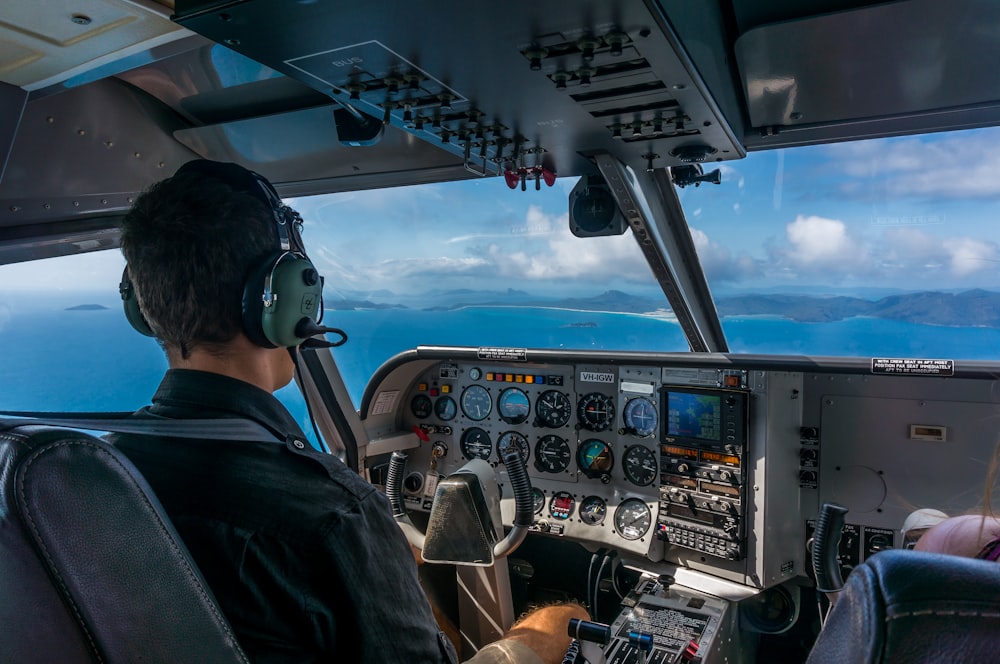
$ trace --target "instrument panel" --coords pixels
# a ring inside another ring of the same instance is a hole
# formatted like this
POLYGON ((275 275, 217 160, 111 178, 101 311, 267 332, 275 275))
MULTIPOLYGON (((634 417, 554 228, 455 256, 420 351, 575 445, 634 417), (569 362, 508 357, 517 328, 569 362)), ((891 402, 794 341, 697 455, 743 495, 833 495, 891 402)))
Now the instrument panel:
POLYGON ((751 589, 768 588, 810 575, 806 542, 821 504, 832 500, 849 508, 841 549, 844 572, 882 548, 903 546, 899 528, 911 510, 929 506, 953 515, 977 509, 996 441, 997 366, 971 367, 960 376, 936 377, 873 375, 868 360, 828 362, 798 358, 753 359, 741 364, 741 356, 602 353, 493 349, 424 347, 390 362, 370 384, 360 411, 370 442, 362 455, 370 472, 395 449, 409 454, 402 486, 408 510, 429 513, 437 482, 476 457, 494 466, 502 496, 503 523, 512 524, 514 509, 500 453, 514 447, 525 461, 532 488, 534 536, 570 539, 592 550, 609 546, 644 569, 687 570, 751 589))
POLYGON ((515 366, 497 362, 439 362, 416 374, 402 401, 400 429, 414 432, 422 444, 408 463, 404 483, 404 500, 409 510, 429 511, 437 481, 472 459, 483 459, 495 467, 503 492, 506 476, 500 456, 511 447, 523 457, 533 487, 534 532, 614 546, 653 559, 661 559, 666 544, 722 560, 742 560, 747 533, 743 523, 745 474, 742 462, 747 423, 748 372, 736 370, 671 374, 656 366, 612 366, 583 364, 515 366), (682 449, 696 458, 695 463, 681 463, 673 452, 682 449), (725 409, 727 399, 742 404, 735 419, 725 409))

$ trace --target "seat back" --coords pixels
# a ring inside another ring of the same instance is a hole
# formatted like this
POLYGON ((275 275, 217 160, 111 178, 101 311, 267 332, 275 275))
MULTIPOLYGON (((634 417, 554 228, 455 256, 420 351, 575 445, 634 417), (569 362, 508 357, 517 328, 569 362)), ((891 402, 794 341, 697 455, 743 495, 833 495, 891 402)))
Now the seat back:
POLYGON ((1000 565, 995 562, 907 550, 887 550, 873 556, 852 571, 808 659, 811 664, 833 662, 895 663, 995 661, 1000 649, 1000 565))
POLYGON ((151 490, 130 462, 111 446, 86 433, 43 427, 21 426, 0 431, 0 647, 4 661, 21 662, 247 662, 232 631, 177 534, 151 490))

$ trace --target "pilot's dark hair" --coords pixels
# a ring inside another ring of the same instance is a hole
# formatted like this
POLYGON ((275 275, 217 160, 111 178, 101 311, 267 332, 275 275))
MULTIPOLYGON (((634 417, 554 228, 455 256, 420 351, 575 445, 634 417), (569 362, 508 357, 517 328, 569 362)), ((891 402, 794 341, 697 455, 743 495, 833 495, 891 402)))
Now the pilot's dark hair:
POLYGON ((182 169, 178 174, 155 184, 137 198, 121 225, 121 246, 141 310, 151 329, 167 350, 176 349, 185 359, 196 346, 216 353, 242 331, 242 302, 245 282, 251 268, 277 250, 279 243, 272 211, 255 196, 236 190, 223 180, 182 169))

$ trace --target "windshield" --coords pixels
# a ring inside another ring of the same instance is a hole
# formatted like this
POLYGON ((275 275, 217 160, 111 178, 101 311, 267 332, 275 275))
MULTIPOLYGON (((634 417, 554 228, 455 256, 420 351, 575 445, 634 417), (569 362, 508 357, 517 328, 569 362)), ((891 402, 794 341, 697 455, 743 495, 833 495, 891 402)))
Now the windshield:
POLYGON ((310 197, 290 201, 306 221, 303 237, 313 262, 325 277, 326 325, 343 328, 351 339, 334 353, 357 405, 367 380, 381 363, 399 352, 422 344, 572 349, 685 351, 689 347, 632 235, 577 238, 569 230, 568 197, 577 179, 557 181, 556 186, 510 190, 501 177, 489 179, 310 197))
POLYGON ((732 352, 964 359, 994 359, 1000 356, 1000 293, 994 293, 1000 280, 1000 227, 996 223, 1000 181, 996 175, 1000 129, 994 128, 751 153, 745 160, 721 165, 722 184, 685 188, 680 195, 732 352))
MULTIPOLYGON (((723 182, 678 190, 732 352, 938 359, 996 359, 1000 353, 1000 227, 995 222, 1000 128, 753 153, 742 161, 720 164, 723 182)), ((334 353, 356 406, 372 373, 393 355, 421 344, 555 349, 685 351, 689 348, 630 231, 618 236, 579 238, 569 231, 568 197, 577 180, 565 178, 548 187, 509 190, 502 177, 289 199, 305 218, 304 240, 311 258, 326 279, 324 324, 344 329, 351 339, 334 353)), ((157 344, 131 330, 122 314, 117 289, 123 264, 120 252, 112 251, 0 267, 0 344, 4 349, 5 409, 128 410, 147 404, 166 366, 157 344)), ((303 402, 294 387, 282 392, 306 421, 303 402)))

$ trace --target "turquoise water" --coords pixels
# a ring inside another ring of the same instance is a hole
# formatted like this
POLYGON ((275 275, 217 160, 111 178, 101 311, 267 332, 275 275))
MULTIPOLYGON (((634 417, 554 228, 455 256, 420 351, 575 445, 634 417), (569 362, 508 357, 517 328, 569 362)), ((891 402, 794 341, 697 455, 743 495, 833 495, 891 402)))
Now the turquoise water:
MULTIPOLYGON (((86 299, 70 295, 42 301, 22 298, 0 300, 0 410, 131 410, 147 404, 167 365, 155 341, 141 336, 128 327, 116 298, 86 299), (83 302, 103 304, 107 310, 68 311, 64 308, 83 302)), ((406 310, 328 311, 325 323, 347 330, 351 340, 334 354, 357 406, 368 379, 383 362, 399 352, 423 344, 606 350, 687 351, 687 345, 675 321, 649 316, 546 309, 478 307, 446 312, 406 310)), ((1000 330, 988 328, 958 328, 921 325, 860 317, 832 323, 800 323, 774 318, 749 317, 725 319, 724 324, 731 351, 741 353, 966 359, 1000 359, 1000 330)), ((294 388, 280 394, 301 421, 306 422, 304 404, 294 388)))

